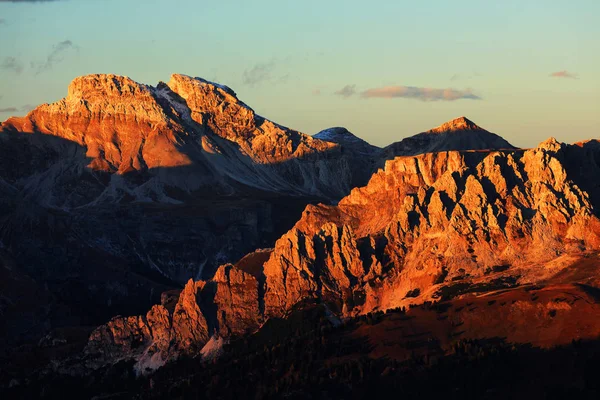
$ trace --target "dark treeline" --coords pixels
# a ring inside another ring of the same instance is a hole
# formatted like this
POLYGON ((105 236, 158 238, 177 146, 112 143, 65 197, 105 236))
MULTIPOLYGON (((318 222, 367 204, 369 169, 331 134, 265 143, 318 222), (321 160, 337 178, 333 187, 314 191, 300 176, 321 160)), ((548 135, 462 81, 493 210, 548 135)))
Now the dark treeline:
POLYGON ((214 361, 204 362, 198 359, 186 359, 167 365, 148 377, 136 377, 132 371, 132 363, 122 363, 84 378, 49 374, 5 393, 11 398, 60 398, 161 399, 251 399, 274 398, 301 399, 333 399, 366 398, 378 395, 395 398, 528 399, 600 399, 600 341, 574 342, 569 345, 545 350, 526 345, 512 345, 499 338, 480 340, 459 340, 446 355, 434 344, 423 356, 415 353, 406 360, 400 361, 389 358, 372 358, 368 356, 371 349, 368 340, 349 334, 359 327, 367 328, 392 315, 407 315, 404 309, 369 314, 346 322, 338 327, 333 327, 321 306, 311 306, 295 313, 285 320, 271 320, 256 334, 229 344, 220 358, 214 361))

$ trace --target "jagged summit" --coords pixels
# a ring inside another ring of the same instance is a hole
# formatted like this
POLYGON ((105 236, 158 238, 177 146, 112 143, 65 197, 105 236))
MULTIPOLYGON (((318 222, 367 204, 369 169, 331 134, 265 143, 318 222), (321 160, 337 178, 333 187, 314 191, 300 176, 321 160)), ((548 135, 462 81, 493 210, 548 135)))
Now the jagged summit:
MULTIPOLYGON (((374 174, 366 186, 355 189, 336 205, 308 205, 297 224, 277 240, 272 251, 249 255, 246 263, 221 265, 211 281, 188 282, 172 312, 163 304, 155 306, 144 316, 115 318, 92 333, 86 351, 88 355, 99 354, 98 364, 128 356, 142 370, 149 365, 146 355, 153 353, 161 366, 176 354, 194 354, 209 341, 209 321, 218 321, 218 335, 229 338, 257 330, 270 318, 283 318, 306 299, 319 299, 335 317, 349 317, 431 301, 446 301, 473 293, 507 291, 521 285, 580 283, 597 287, 599 280, 596 268, 585 270, 578 263, 596 253, 600 247, 600 221, 593 211, 597 203, 586 189, 596 189, 581 172, 589 169, 596 176, 600 167, 595 162, 599 150, 590 153, 578 146, 565 146, 561 155, 538 148, 522 151, 465 153, 460 151, 448 151, 396 158, 386 163, 385 168, 374 174), (203 307, 206 298, 210 299, 215 308, 203 307), (263 276, 262 290, 256 276, 263 276)), ((534 304, 515 301, 506 305, 508 325, 522 318, 524 310, 534 310, 539 315, 556 316, 556 299, 544 309, 537 297, 531 300, 534 304)))
POLYGON ((212 86, 223 90, 237 99, 237 95, 233 89, 226 85, 207 80, 201 77, 193 77, 188 75, 176 73, 172 74, 168 85, 171 87, 174 82, 185 80, 193 80, 198 81, 204 84, 212 86))
MULTIPOLYGON (((463 116, 433 129, 391 145, 383 150, 366 142, 342 127, 333 127, 320 132, 312 137, 277 124, 256 114, 254 110, 239 99, 232 88, 200 78, 179 74, 172 74, 168 83, 161 82, 154 86, 139 83, 128 77, 111 74, 92 74, 72 79, 66 97, 54 103, 40 105, 24 117, 10 118, 1 125, 0 131, 50 135, 72 142, 85 149, 85 167, 93 170, 124 175, 135 171, 143 173, 161 171, 154 180, 158 185, 148 185, 143 189, 153 188, 151 196, 129 193, 132 188, 104 191, 111 199, 120 197, 123 189, 136 199, 164 198, 162 186, 173 186, 188 192, 210 187, 224 193, 233 193, 239 185, 270 191, 324 196, 339 199, 353 187, 365 184, 374 170, 387 158, 448 150, 475 150, 513 148, 500 137, 482 129, 463 116), (326 160, 327 167, 317 166, 314 160, 326 160)), ((54 202, 57 197, 54 193, 48 197, 54 202)))
MULTIPOLYGON (((0 273, 6 265, 2 312, 11 341, 5 347, 25 361, 38 354, 79 352, 83 345, 54 335, 62 331, 90 340, 83 352, 61 364, 54 361, 42 371, 66 371, 68 382, 94 368, 109 379, 135 363, 135 373, 145 373, 182 356, 194 357, 218 352, 225 341, 224 352, 247 346, 254 369, 265 338, 305 337, 304 330, 295 332, 298 320, 314 333, 313 316, 337 327, 340 319, 368 314, 332 331, 333 338, 311 334, 306 345, 354 347, 353 340, 374 327, 403 340, 402 346, 414 354, 416 341, 440 355, 443 346, 475 337, 529 340, 532 336, 552 346, 575 339, 597 338, 600 330, 597 296, 600 241, 600 145, 595 141, 568 146, 551 139, 530 150, 487 151, 512 148, 507 141, 461 117, 381 150, 340 127, 330 128, 311 137, 261 118, 228 87, 175 73, 168 82, 151 87, 117 75, 90 75, 74 79, 64 100, 39 106, 24 118, 12 118, 0 127, 0 273), (414 318, 386 312, 400 327, 378 319, 379 311, 401 308, 419 312, 414 318), (65 324, 93 325, 108 322, 90 333, 65 324), (249 335, 260 329, 257 348, 249 335), (277 319, 291 315, 289 329, 277 319), (377 171, 377 165, 389 155, 393 158, 377 171), (323 312, 300 309, 316 304, 323 312), (421 336, 422 327, 438 336, 421 336), (495 330, 481 330, 486 323, 495 330)), ((373 336, 373 343, 384 343, 388 354, 386 336, 373 336)))
MULTIPOLYGON (((74 78, 69 85, 68 92, 69 96, 79 98, 84 95, 96 92, 107 93, 113 93, 121 95, 129 94, 134 95, 140 91, 151 91, 152 86, 137 82, 127 76, 112 74, 89 74, 74 78)), ((169 82, 165 84, 170 87, 175 85, 179 82, 190 80, 198 82, 200 84, 221 89, 233 96, 237 98, 236 93, 228 86, 207 80, 200 77, 193 77, 183 74, 173 73, 170 77, 169 82)), ((161 81, 159 84, 166 83, 161 81)))
POLYGON ((540 143, 537 147, 538 149, 542 149, 553 152, 557 152, 558 151, 562 148, 563 144, 555 139, 554 137, 551 137, 540 143))
MULTIPOLYGON (((67 96, 57 102, 39 105, 24 117, 11 117, 0 126, 0 133, 35 133, 46 139, 53 136, 80 147, 85 154, 77 168, 121 175, 143 173, 144 179, 102 191, 112 201, 121 197, 123 191, 136 200, 165 199, 163 187, 175 187, 188 193, 207 187, 216 192, 231 194, 249 187, 271 192, 339 198, 348 193, 352 186, 366 183, 372 169, 357 166, 346 158, 354 156, 355 152, 342 153, 338 144, 316 139, 257 115, 253 109, 240 100, 232 88, 200 78, 174 73, 167 83, 161 81, 155 86, 139 83, 128 77, 111 74, 90 74, 73 79, 69 86, 67 96), (132 193, 144 181, 143 194, 132 193), (324 165, 316 164, 318 160, 326 160, 324 165)), ((43 192, 53 205, 65 206, 56 200, 63 197, 48 187, 43 192)), ((57 180, 48 178, 48 185, 54 187, 57 180)), ((77 205, 91 200, 85 195, 77 205)), ((81 169, 73 169, 74 176, 79 176, 81 169)), ((117 186, 118 179, 110 183, 117 186)))
POLYGON ((435 128, 428 130, 427 133, 442 133, 462 131, 486 131, 467 118, 463 116, 461 116, 445 123, 435 128))

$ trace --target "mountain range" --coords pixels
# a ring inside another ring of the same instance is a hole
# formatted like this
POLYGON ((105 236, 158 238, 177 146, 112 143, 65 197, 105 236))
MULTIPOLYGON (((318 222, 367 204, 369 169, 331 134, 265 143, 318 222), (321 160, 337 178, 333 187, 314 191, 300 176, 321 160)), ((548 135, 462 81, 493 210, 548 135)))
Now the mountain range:
MULTIPOLYGON (((600 248, 600 143, 596 140, 567 145, 551 138, 532 149, 519 149, 463 116, 380 149, 339 126, 308 136, 260 117, 227 86, 179 74, 153 88, 116 75, 90 75, 74 79, 64 100, 37 107, 24 117, 12 117, 0 125, 0 258, 2 274, 3 357, 10 368, 0 378, 9 381, 21 373, 23 353, 41 352, 38 368, 60 374, 86 376, 126 363, 141 376, 189 356, 210 361, 236 343, 276 330, 273 326, 315 306, 330 329, 347 329, 349 321, 391 310, 406 310, 419 305, 444 304, 453 311, 431 329, 431 336, 445 353, 460 340, 455 327, 464 325, 463 338, 480 339, 503 336, 513 343, 553 346, 600 336, 600 324, 588 315, 598 315, 598 252, 600 248)), ((417 323, 424 324, 433 316, 424 311, 417 323)), ((383 325, 405 324, 390 317, 383 325)), ((407 349, 404 341, 393 348, 407 349)))

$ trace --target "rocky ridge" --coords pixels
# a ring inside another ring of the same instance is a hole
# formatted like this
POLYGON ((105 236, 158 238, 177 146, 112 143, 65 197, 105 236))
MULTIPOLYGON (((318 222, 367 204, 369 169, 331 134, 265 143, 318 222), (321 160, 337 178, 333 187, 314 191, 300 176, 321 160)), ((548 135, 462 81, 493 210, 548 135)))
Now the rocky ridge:
MULTIPOLYGON (((155 87, 138 83, 126 77, 111 75, 90 75, 77 78, 70 84, 67 97, 55 103, 41 105, 22 118, 10 118, 1 125, 0 132, 6 134, 22 132, 56 136, 83 147, 85 154, 78 166, 62 167, 62 175, 71 174, 70 180, 80 179, 88 170, 114 173, 125 178, 113 177, 103 190, 101 197, 82 199, 89 201, 114 201, 126 193, 139 200, 176 201, 165 192, 164 187, 174 187, 188 192, 210 187, 213 192, 242 193, 245 186, 263 190, 298 194, 339 197, 350 189, 351 165, 340 153, 338 145, 316 139, 276 124, 259 116, 238 98, 230 88, 197 78, 174 74, 168 83, 160 83, 155 87), (146 173, 141 181, 127 178, 133 173, 146 173)), ((53 196, 45 201, 51 205, 73 207, 85 204, 59 200, 61 187, 56 187, 56 176, 46 171, 44 179, 53 196)))
MULTIPOLYGON (((454 297, 473 292, 491 292, 516 286, 549 282, 597 286, 600 282, 598 273, 594 269, 577 272, 577 263, 600 250, 600 228, 594 184, 586 181, 583 174, 600 173, 596 143, 565 145, 551 139, 533 149, 485 152, 443 152, 401 157, 386 162, 385 168, 376 173, 365 187, 355 189, 336 206, 319 205, 307 207, 297 224, 277 241, 273 250, 247 256, 238 266, 226 265, 221 267, 214 280, 200 283, 189 282, 179 298, 180 310, 188 307, 205 313, 195 321, 201 333, 199 341, 182 347, 191 351, 206 343, 209 336, 234 337, 255 330, 268 318, 284 317, 299 303, 309 298, 323 302, 334 315, 345 317, 454 297), (196 285, 203 288, 217 287, 206 293, 216 293, 207 304, 203 294, 190 304, 184 300, 196 285), (596 169, 583 171, 582 165, 596 169)), ((101 346, 112 346, 112 353, 144 360, 139 356, 158 341, 153 334, 145 336, 140 350, 131 351, 131 346, 110 340, 130 319, 120 317, 97 329, 86 348, 89 355, 101 346)), ((176 312, 171 315, 172 325, 170 332, 177 332, 176 312)), ((179 344, 175 339, 169 347, 176 349, 179 344)), ((150 312, 144 320, 151 324, 150 312)))
MULTIPOLYGON (((0 259, 8 288, 29 280, 43 289, 44 305, 36 301, 24 305, 26 319, 9 323, 12 341, 24 331, 33 339, 57 325, 96 325, 114 315, 138 315, 159 301, 161 292, 185 284, 184 290, 166 291, 161 302, 139 317, 116 317, 93 333, 86 351, 91 367, 134 357, 141 372, 183 355, 210 354, 226 339, 251 333, 269 319, 283 316, 308 297, 324 303, 331 315, 346 317, 417 302, 441 299, 475 289, 509 286, 575 276, 578 280, 595 286, 594 274, 577 275, 571 266, 597 247, 597 208, 600 192, 597 182, 600 148, 595 140, 569 146, 550 140, 529 151, 513 150, 511 144, 462 117, 383 149, 368 144, 343 128, 331 128, 311 137, 281 126, 258 115, 225 86, 180 74, 154 87, 115 75, 90 75, 74 79, 64 100, 37 107, 24 118, 11 118, 0 125, 0 259), (336 206, 310 205, 297 223, 296 217, 306 204, 320 200, 331 204, 361 185, 336 206), (278 236, 275 248, 250 253, 235 265, 216 266, 235 260, 257 247, 272 246, 278 236), (378 165, 385 166, 365 185, 378 165)), ((7 315, 23 315, 18 305, 19 290, 10 291, 2 310, 7 315)))
MULTIPOLYGON (((184 285, 190 278, 212 277, 219 265, 237 259, 255 248, 269 246, 294 223, 308 202, 338 200, 359 182, 367 182, 363 170, 356 174, 349 155, 343 155, 339 145, 319 140, 276 124, 258 115, 228 87, 196 78, 175 74, 168 82, 149 87, 124 76, 97 74, 75 78, 70 84, 65 98, 54 103, 41 105, 22 117, 12 117, 0 125, 0 248, 15 260, 15 271, 6 273, 11 276, 27 276, 49 290, 54 300, 71 310, 70 324, 96 325, 117 314, 138 314, 159 300, 161 291, 184 285)), ((55 325, 44 321, 23 335, 12 335, 15 342, 25 338, 37 340, 55 325)), ((11 299, 6 307, 19 309, 11 299)), ((29 326, 30 320, 14 326, 29 326)))

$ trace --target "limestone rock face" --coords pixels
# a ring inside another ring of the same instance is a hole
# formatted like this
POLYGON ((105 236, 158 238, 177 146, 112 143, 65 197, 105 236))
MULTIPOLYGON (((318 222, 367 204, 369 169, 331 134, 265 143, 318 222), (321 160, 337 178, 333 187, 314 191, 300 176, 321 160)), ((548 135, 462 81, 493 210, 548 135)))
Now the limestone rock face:
POLYGON ((125 358, 138 357, 142 366, 151 365, 150 360, 161 365, 174 355, 178 356, 182 354, 196 354, 209 339, 209 333, 207 321, 200 309, 202 304, 201 296, 206 283, 202 281, 195 282, 190 280, 181 292, 174 309, 170 311, 162 304, 153 306, 145 316, 131 317, 115 317, 108 323, 94 330, 90 336, 89 342, 85 350, 87 354, 92 356, 94 363, 104 363, 125 358))
POLYGON ((503 276, 518 276, 521 283, 550 279, 569 263, 554 263, 557 259, 580 256, 587 251, 596 251, 600 243, 600 227, 595 206, 580 185, 586 183, 581 165, 593 167, 596 173, 600 172, 597 159, 577 146, 569 146, 550 140, 529 151, 483 152, 444 152, 397 158, 386 162, 385 169, 374 174, 367 186, 355 189, 336 206, 308 206, 295 228, 278 241, 270 260, 264 265, 267 279, 266 309, 281 310, 300 297, 308 295, 325 296, 328 286, 315 283, 333 275, 340 295, 348 282, 344 278, 348 266, 360 265, 353 270, 368 276, 366 284, 356 279, 352 285, 353 292, 365 294, 364 302, 352 302, 357 312, 401 306, 413 301, 406 293, 420 293, 420 300, 436 299, 454 281, 482 282, 497 278, 493 271, 506 270, 503 276), (316 250, 313 239, 332 231, 332 225, 351 233, 343 242, 343 248, 332 246, 331 253, 316 250), (549 264, 563 267, 548 268, 549 264))
MULTIPOLYGON (((4 242, 17 254, 34 252, 27 262, 28 273, 41 276, 67 267, 57 275, 82 277, 77 286, 88 287, 107 286, 102 296, 89 294, 99 301, 93 307, 105 309, 93 325, 117 313, 140 312, 140 308, 130 310, 127 294, 135 292, 137 298, 157 300, 158 293, 166 288, 155 283, 155 273, 183 285, 189 278, 210 278, 220 264, 232 262, 257 247, 273 246, 274 240, 291 227, 306 204, 315 201, 336 202, 354 187, 364 186, 383 158, 381 149, 370 145, 342 128, 330 128, 312 137, 274 123, 258 115, 229 88, 203 79, 174 74, 168 82, 152 86, 138 83, 124 76, 97 74, 74 79, 65 98, 54 103, 41 105, 22 118, 10 118, 0 125, 0 184, 11 207, 4 207, 7 222, 2 224, 4 242), (126 266, 112 269, 98 282, 89 282, 100 275, 86 272, 90 263, 104 258, 111 259, 111 263, 126 266), (119 278, 107 284, 114 271, 125 269, 138 281, 137 273, 141 268, 144 295, 139 296, 140 284, 119 278), (56 265, 37 271, 48 259, 46 253, 65 248, 64 254, 53 259, 56 265), (23 220, 29 221, 30 230, 22 232, 23 220)), ((414 152, 429 151, 424 147, 414 152)))
POLYGON ((264 265, 264 273, 266 277, 267 289, 265 296, 265 310, 267 314, 284 315, 285 311, 305 298, 314 296, 318 290, 314 274, 315 270, 314 262, 316 255, 312 239, 296 229, 292 229, 278 240, 275 245, 276 249, 264 265))
POLYGON ((92 326, 105 322, 112 316, 138 314, 157 302, 162 291, 187 282, 212 277, 219 265, 234 261, 258 247, 269 247, 293 225, 308 202, 336 201, 348 193, 353 186, 366 184, 371 169, 354 168, 353 155, 342 152, 340 144, 319 140, 274 123, 258 115, 227 87, 198 78, 174 74, 169 82, 149 86, 118 75, 95 74, 75 78, 69 86, 66 97, 54 103, 40 105, 23 117, 12 117, 0 124, 0 246, 17 257, 23 272, 64 300, 82 325, 92 326))
POLYGON ((135 358, 138 362, 137 367, 142 373, 147 368, 154 369, 173 359, 185 354, 192 356, 197 355, 213 335, 224 337, 238 336, 255 331, 263 320, 263 315, 259 301, 259 283, 255 277, 230 264, 220 266, 211 282, 189 280, 181 292, 173 308, 171 304, 172 291, 162 297, 162 304, 154 305, 145 316, 129 317, 117 317, 93 331, 85 351, 88 355, 92 366, 123 359, 135 358))
POLYGON ((176 343, 182 348, 186 349, 205 342, 208 340, 209 336, 207 321, 200 309, 201 302, 200 297, 201 291, 206 284, 202 281, 195 282, 190 280, 186 285, 181 293, 173 314, 173 333, 176 343))
POLYGON ((186 156, 177 151, 177 136, 182 129, 169 118, 155 96, 151 87, 137 83, 126 77, 111 75, 90 75, 76 78, 69 86, 67 97, 55 103, 41 105, 28 114, 26 118, 12 118, 3 124, 3 130, 15 129, 21 132, 35 132, 57 136, 74 142, 86 148, 86 155, 92 160, 89 166, 93 169, 123 173, 162 166, 168 167, 186 165, 190 163, 186 156))
POLYGON ((600 180, 600 146, 595 139, 569 146, 550 139, 531 150, 516 150, 506 141, 462 117, 382 149, 369 145, 342 128, 332 128, 311 137, 261 118, 228 87, 179 74, 153 88, 116 75, 90 75, 74 79, 64 100, 39 106, 23 118, 11 118, 0 125, 0 233, 2 250, 21 257, 14 262, 22 273, 50 286, 47 291, 102 312, 82 321, 89 325, 108 320, 110 315, 146 314, 114 318, 93 332, 85 352, 93 365, 134 357, 143 373, 183 354, 197 355, 214 334, 227 339, 256 331, 268 318, 285 317, 292 308, 308 298, 323 302, 335 315, 346 316, 460 295, 464 292, 564 279, 600 282, 588 272, 574 275, 573 265, 600 248, 600 180), (294 200, 298 209, 316 198, 333 205, 309 205, 291 230, 294 218, 279 229, 276 220, 291 219, 294 200), (154 307, 165 281, 186 283, 181 291, 170 291, 154 307), (236 265, 227 264, 258 247, 270 247, 274 248, 249 254, 236 265))
POLYGON ((168 86, 172 91, 183 99, 189 108, 191 119, 200 125, 209 129, 220 137, 229 140, 238 144, 243 154, 250 157, 253 161, 261 164, 278 163, 316 153, 328 152, 338 146, 324 141, 316 140, 311 137, 278 125, 255 114, 253 110, 237 98, 235 92, 229 88, 222 85, 213 84, 198 78, 191 78, 185 75, 173 74, 168 86))
POLYGON ((352 301, 353 290, 366 274, 352 230, 348 225, 339 227, 334 224, 326 224, 312 237, 295 228, 277 242, 271 258, 265 263, 264 272, 266 277, 265 310, 267 315, 282 316, 293 306, 307 297, 321 297, 329 302, 335 310, 341 311, 347 303, 352 301))
POLYGON ((259 283, 255 277, 231 265, 222 265, 217 271, 213 279, 217 287, 214 297, 214 301, 217 311, 217 319, 219 334, 226 337, 242 334, 255 331, 259 326, 262 321, 262 315, 259 302, 259 283))
MULTIPOLYGON (((268 318, 285 317, 290 310, 306 299, 321 301, 337 316, 348 316, 458 296, 464 293, 493 290, 524 284, 551 282, 588 284, 600 281, 593 268, 574 273, 574 266, 600 249, 600 225, 596 203, 582 187, 590 173, 600 174, 599 154, 584 146, 569 146, 548 140, 535 149, 494 152, 443 152, 401 157, 386 162, 385 169, 378 171, 365 187, 355 189, 336 206, 320 205, 308 206, 296 226, 281 237, 272 250, 261 250, 244 257, 237 266, 222 265, 210 282, 188 282, 174 311, 182 310, 182 317, 172 317, 172 332, 199 332, 172 337, 171 348, 192 349, 204 344, 211 333, 203 327, 213 325, 222 338, 252 333, 268 318), (583 170, 583 165, 596 170, 583 170)), ((137 342, 165 343, 165 339, 156 339, 153 332, 165 332, 169 324, 161 308, 151 310, 157 329, 147 326, 151 316, 117 319, 98 329, 92 337, 129 349, 137 342)))
MULTIPOLYGON (((170 201, 163 187, 174 187, 187 191, 210 187, 213 192, 239 192, 246 186, 269 191, 282 191, 303 195, 316 195, 338 198, 349 192, 354 174, 349 157, 342 154, 338 144, 322 141, 276 124, 258 115, 238 98, 231 88, 198 78, 174 74, 168 84, 160 83, 155 87, 141 84, 122 76, 97 74, 77 78, 70 84, 67 97, 55 103, 41 105, 22 118, 10 118, 0 126, 0 134, 23 133, 51 135, 81 146, 86 153, 75 169, 69 168, 70 180, 98 171, 119 174, 125 178, 111 180, 102 198, 88 198, 84 200, 109 201, 124 191, 140 198, 139 187, 144 186, 144 191, 154 191, 154 201, 170 201)), ((53 191, 65 190, 49 181, 53 191)), ((54 206, 58 202, 60 197, 54 195, 54 206)))

